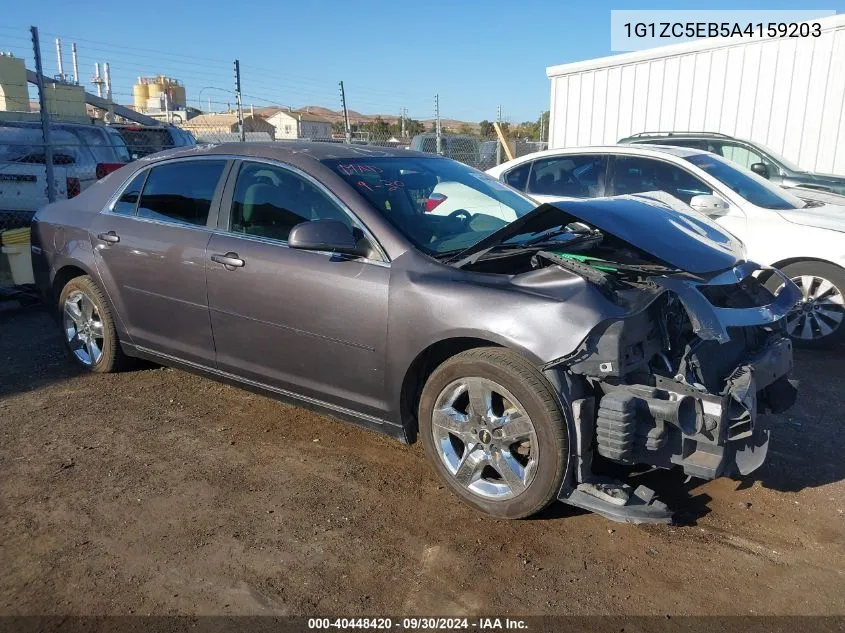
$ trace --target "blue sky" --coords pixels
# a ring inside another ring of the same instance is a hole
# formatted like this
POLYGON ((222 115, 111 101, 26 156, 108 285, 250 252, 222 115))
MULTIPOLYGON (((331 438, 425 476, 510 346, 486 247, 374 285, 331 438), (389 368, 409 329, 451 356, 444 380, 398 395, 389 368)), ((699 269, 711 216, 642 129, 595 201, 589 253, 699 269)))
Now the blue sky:
MULTIPOLYGON (((92 76, 94 61, 110 62, 116 101, 131 101, 131 85, 137 75, 166 74, 184 81, 190 103, 207 108, 209 97, 221 109, 232 101, 232 59, 240 58, 245 105, 322 105, 336 109, 339 104, 337 81, 344 80, 349 108, 367 113, 398 113, 403 106, 413 118, 431 118, 435 92, 440 94, 441 116, 475 121, 495 118, 500 103, 506 121, 535 120, 550 102, 545 67, 610 54, 610 9, 664 8, 751 9, 794 9, 796 4, 778 0, 740 3, 719 0, 687 5, 669 2, 565 2, 561 0, 488 1, 432 0, 414 3, 373 0, 349 2, 264 0, 219 3, 206 0, 180 0, 170 3, 135 3, 135 13, 121 4, 110 10, 108 3, 42 0, 18 5, 14 16, 4 11, 0 34, 0 49, 24 56, 32 68, 28 28, 32 23, 40 28, 46 75, 56 74, 55 36, 63 37, 66 73, 70 71, 70 42, 77 41, 80 51, 80 72, 86 81, 92 76)), ((809 7, 845 11, 840 3, 809 7)))

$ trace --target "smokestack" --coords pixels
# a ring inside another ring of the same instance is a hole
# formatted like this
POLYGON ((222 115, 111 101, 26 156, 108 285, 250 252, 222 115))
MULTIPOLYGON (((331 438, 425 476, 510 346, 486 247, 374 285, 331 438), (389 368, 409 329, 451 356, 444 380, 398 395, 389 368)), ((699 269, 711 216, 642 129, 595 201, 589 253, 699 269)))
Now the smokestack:
POLYGON ((56 44, 57 59, 58 77, 61 81, 65 82, 65 77, 63 67, 62 46, 60 38, 56 38, 55 42, 56 44))
POLYGON ((95 71, 94 82, 96 86, 97 90, 97 95, 102 98, 102 82, 100 72, 100 65, 98 61, 95 65, 95 71))
POLYGON ((78 59, 77 56, 77 46, 75 42, 72 45, 72 59, 73 71, 74 83, 78 85, 79 83, 78 59))
POLYGON ((106 98, 111 100, 112 96, 112 89, 110 73, 110 66, 108 62, 105 62, 104 67, 104 76, 106 92, 106 98))

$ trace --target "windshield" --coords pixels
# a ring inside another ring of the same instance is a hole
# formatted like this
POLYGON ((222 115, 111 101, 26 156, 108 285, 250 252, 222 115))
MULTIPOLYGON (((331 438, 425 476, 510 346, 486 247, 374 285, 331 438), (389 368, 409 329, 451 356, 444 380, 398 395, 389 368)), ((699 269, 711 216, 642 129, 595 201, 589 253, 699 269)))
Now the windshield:
POLYGON ((780 210, 804 208, 805 204, 802 200, 751 172, 745 169, 737 167, 724 159, 713 154, 708 153, 689 156, 685 159, 700 168, 721 182, 749 202, 761 208, 780 210))
POLYGON ((449 159, 416 157, 362 158, 323 161, 338 174, 423 252, 436 256, 463 250, 477 243, 487 236, 528 213, 538 205, 534 202, 488 175, 449 159))
POLYGON ((772 159, 787 169, 794 172, 806 172, 806 170, 789 160, 775 152, 766 146, 755 142, 752 144, 755 145, 761 150, 769 155, 772 159))

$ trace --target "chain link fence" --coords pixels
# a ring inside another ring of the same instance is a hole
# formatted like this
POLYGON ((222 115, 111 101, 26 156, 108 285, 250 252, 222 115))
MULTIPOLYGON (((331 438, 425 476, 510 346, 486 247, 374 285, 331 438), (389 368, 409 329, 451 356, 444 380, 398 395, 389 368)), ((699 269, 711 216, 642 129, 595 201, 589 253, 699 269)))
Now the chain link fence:
MULTIPOLYGON (((29 261, 28 227, 35 212, 49 202, 76 196, 116 167, 164 150, 206 143, 312 141, 399 148, 440 155, 484 171, 513 157, 547 148, 542 139, 548 120, 513 125, 496 116, 500 123, 441 117, 438 96, 433 116, 409 116, 406 108, 397 108, 399 115, 368 114, 346 109, 346 93, 335 103, 341 107, 310 106, 296 107, 281 104, 271 95, 241 94, 240 64, 235 63, 235 91, 223 87, 218 80, 205 79, 226 66, 197 58, 163 60, 164 70, 172 63, 180 73, 189 66, 202 66, 204 71, 189 71, 203 86, 196 92, 196 107, 190 105, 184 84, 163 75, 139 77, 130 89, 112 85, 110 66, 79 54, 73 44, 73 74, 64 72, 60 39, 56 39, 58 72, 51 75, 44 70, 37 28, 28 33, 0 34, 0 50, 12 50, 0 57, 0 289, 30 284, 31 274, 23 264, 29 261), (96 67, 88 89, 76 65, 79 60, 96 67)), ((117 47, 102 50, 139 74, 147 71, 147 64, 117 47)), ((380 105, 382 96, 367 96, 368 110, 384 113, 395 105, 380 105)))

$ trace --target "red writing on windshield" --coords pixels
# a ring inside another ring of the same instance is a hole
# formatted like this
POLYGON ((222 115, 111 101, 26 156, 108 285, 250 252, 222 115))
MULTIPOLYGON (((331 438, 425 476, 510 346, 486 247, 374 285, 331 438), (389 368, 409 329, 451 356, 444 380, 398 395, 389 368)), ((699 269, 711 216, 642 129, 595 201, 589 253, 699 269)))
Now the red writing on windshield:
POLYGON ((375 174, 380 174, 383 170, 372 165, 353 163, 352 164, 342 165, 338 165, 338 169, 345 175, 368 174, 370 173, 375 174))
POLYGON ((401 180, 385 180, 381 179, 376 181, 368 182, 361 180, 357 181, 357 185, 370 191, 383 188, 390 192, 394 191, 405 186, 401 180))

